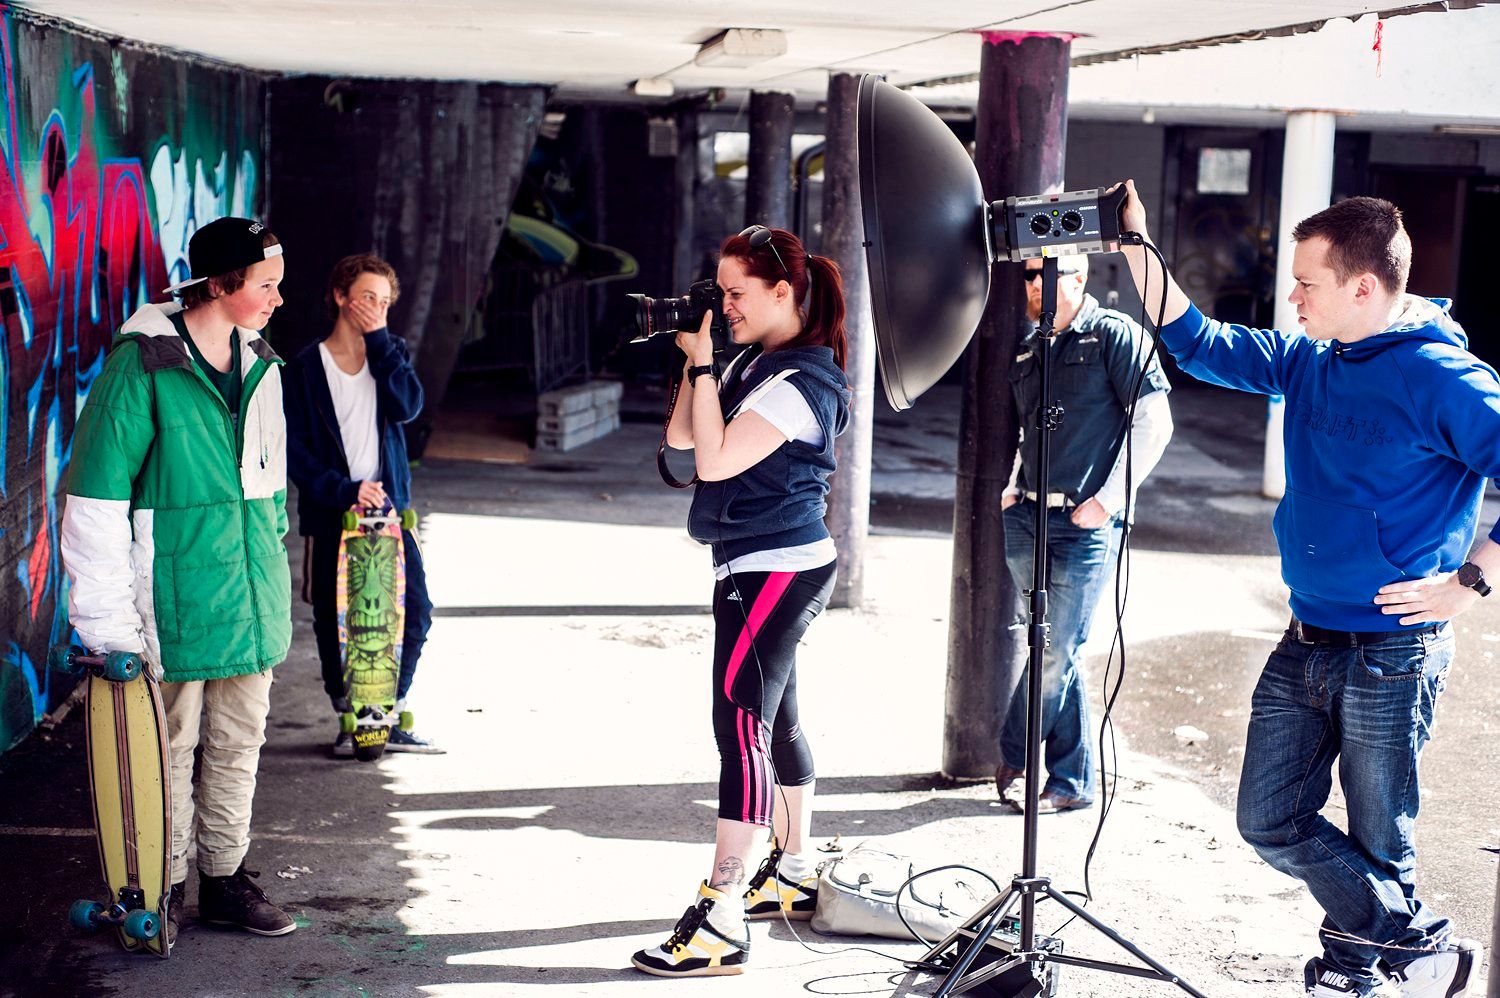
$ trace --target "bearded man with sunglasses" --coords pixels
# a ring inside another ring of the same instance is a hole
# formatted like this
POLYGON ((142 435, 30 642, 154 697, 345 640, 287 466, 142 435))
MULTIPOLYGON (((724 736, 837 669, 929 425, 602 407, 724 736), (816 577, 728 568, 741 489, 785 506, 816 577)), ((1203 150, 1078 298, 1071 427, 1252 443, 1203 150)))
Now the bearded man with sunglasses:
MULTIPOLYGON (((1011 371, 1012 398, 1022 437, 1010 483, 1002 498, 1008 567, 1018 591, 1031 588, 1037 504, 1045 504, 1047 518, 1050 640, 1043 658, 1043 710, 1039 719, 1047 776, 1037 807, 1041 814, 1091 807, 1097 788, 1082 651, 1101 592, 1115 561, 1135 491, 1160 459, 1172 432, 1167 380, 1140 326, 1124 314, 1102 307, 1087 291, 1088 257, 1060 257, 1055 324, 1057 334, 1051 354, 1051 400, 1042 400, 1034 327, 1041 313, 1042 260, 1027 260, 1019 273, 1026 283, 1028 328, 1011 371), (1065 414, 1052 436, 1048 496, 1038 496, 1037 428, 1043 403, 1060 405, 1065 414)), ((996 792, 1018 811, 1023 807, 1027 670, 1023 669, 1001 732, 996 792)), ((1026 649, 1027 610, 1018 599, 1011 628, 1019 636, 1012 646, 1026 649)))

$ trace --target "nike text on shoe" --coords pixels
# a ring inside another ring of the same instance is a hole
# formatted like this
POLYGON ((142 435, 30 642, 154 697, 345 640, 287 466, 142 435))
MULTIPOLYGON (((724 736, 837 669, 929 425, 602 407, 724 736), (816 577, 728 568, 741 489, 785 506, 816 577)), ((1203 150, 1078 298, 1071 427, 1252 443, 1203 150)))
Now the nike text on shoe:
POLYGON ((726 901, 725 896, 700 884, 698 903, 686 910, 677 923, 671 936, 661 945, 635 953, 631 961, 637 969, 656 976, 673 977, 735 975, 742 973, 748 961, 749 945, 748 922, 741 916, 738 923, 743 927, 743 934, 735 937, 721 933, 709 920, 709 915, 715 905, 726 901))
POLYGON ((1483 959, 1483 947, 1478 941, 1464 939, 1448 939, 1438 952, 1427 954, 1392 968, 1391 977, 1398 985, 1401 998, 1456 998, 1479 994, 1472 984, 1483 959))
POLYGON ((1360 989, 1350 977, 1317 959, 1313 959, 1306 964, 1304 972, 1305 994, 1319 998, 1356 998, 1361 995, 1360 989))

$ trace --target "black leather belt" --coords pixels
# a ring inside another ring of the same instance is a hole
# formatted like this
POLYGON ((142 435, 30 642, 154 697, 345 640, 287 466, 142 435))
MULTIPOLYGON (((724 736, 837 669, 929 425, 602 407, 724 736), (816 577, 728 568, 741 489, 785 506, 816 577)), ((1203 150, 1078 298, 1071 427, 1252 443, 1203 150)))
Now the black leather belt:
POLYGON ((1304 623, 1292 617, 1288 631, 1297 642, 1305 644, 1355 647, 1365 644, 1383 641, 1398 635, 1425 634, 1436 633, 1442 625, 1436 624, 1420 628, 1373 632, 1338 631, 1327 629, 1304 623))

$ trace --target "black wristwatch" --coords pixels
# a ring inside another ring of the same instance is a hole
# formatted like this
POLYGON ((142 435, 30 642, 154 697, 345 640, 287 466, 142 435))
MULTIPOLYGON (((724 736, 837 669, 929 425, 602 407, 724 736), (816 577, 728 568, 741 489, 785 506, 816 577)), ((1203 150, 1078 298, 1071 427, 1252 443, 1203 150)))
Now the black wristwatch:
POLYGON ((714 365, 710 365, 692 366, 688 368, 687 378, 690 385, 695 385, 697 378, 703 375, 714 375, 714 365))
POLYGON ((1483 571, 1476 565, 1471 562, 1466 562, 1457 569, 1456 575, 1460 584, 1472 589, 1482 597, 1490 595, 1491 586, 1487 584, 1483 571))

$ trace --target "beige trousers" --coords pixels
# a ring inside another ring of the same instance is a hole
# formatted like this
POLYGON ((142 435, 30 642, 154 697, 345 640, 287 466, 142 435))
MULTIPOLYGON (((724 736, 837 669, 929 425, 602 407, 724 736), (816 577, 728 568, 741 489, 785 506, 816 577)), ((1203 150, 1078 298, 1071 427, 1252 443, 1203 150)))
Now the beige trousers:
POLYGON ((248 851, 251 814, 260 750, 264 742, 273 670, 225 679, 161 684, 168 725, 172 806, 171 881, 175 884, 186 880, 189 851, 196 844, 196 866, 203 876, 226 876, 235 873, 248 851), (194 752, 201 742, 203 753, 196 789, 193 784, 194 752))

